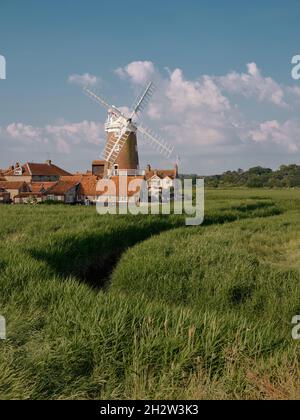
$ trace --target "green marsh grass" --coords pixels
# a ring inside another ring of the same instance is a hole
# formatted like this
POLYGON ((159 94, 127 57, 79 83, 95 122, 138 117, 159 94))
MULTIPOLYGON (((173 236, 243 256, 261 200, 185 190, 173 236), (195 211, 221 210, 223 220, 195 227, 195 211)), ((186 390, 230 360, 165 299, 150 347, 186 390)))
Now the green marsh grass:
POLYGON ((94 208, 54 206, 0 206, 0 313, 7 318, 7 340, 0 342, 0 399, 106 399, 159 398, 190 399, 216 398, 299 399, 299 343, 291 339, 291 317, 300 311, 299 223, 300 191, 227 190, 206 192, 206 217, 203 227, 184 227, 184 216, 98 216, 94 208))

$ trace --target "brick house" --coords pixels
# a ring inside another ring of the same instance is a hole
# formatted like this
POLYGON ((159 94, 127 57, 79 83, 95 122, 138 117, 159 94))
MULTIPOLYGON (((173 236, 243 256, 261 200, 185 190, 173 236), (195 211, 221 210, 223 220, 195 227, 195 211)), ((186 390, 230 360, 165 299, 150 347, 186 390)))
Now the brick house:
POLYGON ((55 182, 45 182, 37 183, 39 182, 34 182, 30 184, 30 191, 33 193, 39 193, 44 194, 52 187, 57 183, 55 182))
POLYGON ((97 188, 98 177, 96 176, 87 176, 87 175, 81 177, 78 193, 78 201, 82 203, 87 202, 92 203, 92 204, 96 203, 98 197, 97 188))
POLYGON ((23 192, 18 194, 14 199, 14 204, 18 204, 39 203, 43 201, 45 201, 45 195, 48 189, 52 187, 57 183, 55 182, 50 182, 40 183, 37 182, 29 184, 30 191, 28 192, 23 192))
POLYGON ((26 182, 22 181, 0 181, 0 189, 1 189, 5 192, 10 194, 10 200, 13 201, 15 197, 16 196, 21 193, 25 193, 30 191, 29 185, 26 182))
POLYGON ((53 164, 51 160, 49 160, 44 163, 26 163, 22 166, 18 163, 3 174, 7 181, 15 181, 17 180, 29 183, 38 182, 57 182, 63 176, 70 176, 71 174, 64 170, 53 164))
POLYGON ((64 181, 61 180, 57 182, 39 183, 34 183, 30 184, 30 191, 28 192, 19 193, 14 199, 15 204, 40 203, 46 201, 56 201, 67 204, 72 204, 77 203, 77 197, 79 185, 78 180, 74 179, 76 180, 64 181))
POLYGON ((64 180, 60 180, 51 187, 43 194, 46 200, 54 201, 58 201, 67 204, 75 204, 77 201, 77 197, 78 193, 79 183, 77 180, 69 181, 64 180))

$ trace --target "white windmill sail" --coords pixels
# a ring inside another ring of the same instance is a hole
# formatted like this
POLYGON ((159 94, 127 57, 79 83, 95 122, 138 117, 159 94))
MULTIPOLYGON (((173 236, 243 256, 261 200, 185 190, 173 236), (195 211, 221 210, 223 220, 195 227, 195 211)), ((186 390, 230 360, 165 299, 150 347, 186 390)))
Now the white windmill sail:
POLYGON ((125 127, 121 130, 121 133, 117 139, 110 144, 110 142, 108 142, 106 149, 105 147, 104 155, 104 159, 108 162, 112 164, 114 164, 118 157, 130 134, 130 131, 129 131, 127 126, 123 126, 125 127))
POLYGON ((173 147, 152 131, 143 124, 138 124, 132 120, 142 112, 148 104, 154 92, 154 86, 153 82, 149 82, 141 94, 135 102, 131 113, 128 117, 117 107, 109 104, 105 99, 88 88, 84 88, 84 93, 97 103, 109 110, 112 110, 115 115, 119 118, 120 132, 117 138, 112 137, 107 143, 103 155, 104 159, 111 164, 114 164, 118 157, 130 134, 134 132, 138 131, 149 144, 156 150, 168 158, 170 157, 173 151, 173 147))
POLYGON ((93 100, 107 109, 113 109, 118 115, 123 117, 123 118, 127 119, 127 117, 123 114, 121 110, 113 105, 111 105, 102 97, 91 90, 89 88, 85 87, 84 89, 83 87, 83 92, 93 100))
POLYGON ((155 87, 153 82, 149 82, 146 87, 144 91, 142 93, 137 99, 134 104, 133 109, 131 116, 131 118, 143 111, 150 101, 154 93, 155 89, 155 87))
POLYGON ((106 100, 102 98, 94 92, 89 89, 90 88, 84 87, 83 90, 83 92, 93 100, 103 106, 108 109, 110 108, 110 106, 106 101, 106 100))
POLYGON ((138 131, 142 134, 144 139, 155 149, 159 151, 160 153, 168 158, 170 157, 174 149, 174 147, 169 144, 165 141, 158 135, 151 130, 146 127, 142 124, 138 124, 137 127, 138 131))

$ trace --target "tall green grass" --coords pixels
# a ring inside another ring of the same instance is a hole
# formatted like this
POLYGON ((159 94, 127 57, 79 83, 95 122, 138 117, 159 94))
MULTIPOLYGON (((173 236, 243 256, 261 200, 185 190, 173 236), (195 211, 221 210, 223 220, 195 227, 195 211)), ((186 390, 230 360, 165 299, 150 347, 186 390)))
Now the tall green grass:
POLYGON ((266 220, 256 220, 236 222, 230 225, 214 227, 209 229, 197 228, 192 230, 177 229, 144 242, 125 253, 112 276, 112 289, 131 294, 142 294, 151 300, 155 299, 171 304, 192 306, 202 310, 217 309, 223 311, 249 315, 252 320, 265 318, 288 320, 300 309, 300 266, 291 268, 285 264, 281 266, 278 262, 278 247, 284 252, 284 244, 294 237, 300 237, 300 221, 298 215, 292 214, 266 220), (277 264, 271 262, 277 258, 277 264))
POLYGON ((298 209, 300 198, 286 192, 273 194, 251 191, 252 198, 244 191, 228 191, 207 193, 206 220, 204 226, 184 229, 184 216, 98 216, 94 209, 80 207, 42 206, 0 206, 0 313, 7 318, 8 340, 0 342, 0 398, 5 399, 20 399, 179 398, 299 398, 299 343, 291 340, 291 316, 300 311, 299 270, 296 257, 299 234, 298 209))

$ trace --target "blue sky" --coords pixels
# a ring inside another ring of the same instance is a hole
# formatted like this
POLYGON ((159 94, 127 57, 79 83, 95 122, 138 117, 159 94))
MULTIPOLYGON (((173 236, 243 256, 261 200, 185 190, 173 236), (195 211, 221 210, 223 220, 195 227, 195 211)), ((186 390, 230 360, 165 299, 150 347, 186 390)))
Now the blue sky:
MULTIPOLYGON (((300 154, 300 82, 291 78, 291 58, 300 51, 299 31, 300 5, 298 0, 279 1, 275 0, 244 2, 233 0, 225 1, 196 1, 189 0, 139 1, 133 0, 108 2, 96 0, 76 1, 1 0, 0 29, 0 52, 7 60, 7 80, 0 80, 0 167, 5 167, 16 161, 42 161, 49 157, 69 170, 86 170, 93 159, 99 157, 104 144, 103 124, 106 113, 82 94, 80 84, 67 81, 71 75, 81 76, 87 73, 97 77, 96 87, 110 100, 120 106, 131 105, 144 75, 156 79, 158 88, 152 107, 145 115, 146 121, 167 140, 174 143, 176 152, 181 158, 182 172, 212 173, 260 164, 275 167, 282 163, 299 162, 300 154), (130 63, 139 63, 130 67, 130 63)), ((141 165, 150 160, 154 166, 171 166, 171 162, 152 152, 140 142, 141 165)))

